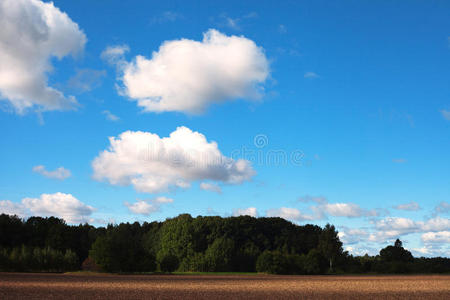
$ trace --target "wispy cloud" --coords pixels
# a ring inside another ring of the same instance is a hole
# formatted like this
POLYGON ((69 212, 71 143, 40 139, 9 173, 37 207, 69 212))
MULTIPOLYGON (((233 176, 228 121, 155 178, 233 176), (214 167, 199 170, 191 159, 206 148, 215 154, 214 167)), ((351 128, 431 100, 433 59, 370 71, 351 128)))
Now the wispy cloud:
POLYGON ((215 22, 219 27, 226 27, 233 30, 237 31, 241 31, 242 29, 242 24, 247 20, 257 18, 258 16, 256 12, 250 12, 250 13, 237 17, 231 17, 224 13, 220 14, 219 16, 215 22))
POLYGON ((170 22, 174 22, 180 19, 184 19, 183 15, 177 12, 171 11, 166 11, 158 15, 153 17, 150 21, 151 24, 160 24, 170 22))
POLYGON ((434 215, 445 214, 449 214, 450 212, 450 203, 448 202, 442 201, 444 202, 440 202, 434 209, 434 215))
POLYGON ((440 111, 444 119, 449 120, 450 122, 450 111, 448 110, 442 110, 440 111))
POLYGON ((318 78, 320 77, 317 73, 313 72, 307 72, 304 74, 304 78, 315 79, 313 78, 318 78))
POLYGON ((278 26, 278 32, 282 34, 288 33, 287 32, 287 27, 285 25, 281 24, 278 26))
POLYGON ((420 210, 420 207, 418 203, 413 201, 410 202, 405 204, 401 204, 393 207, 398 210, 411 211, 415 211, 420 210))
POLYGON ((213 183, 203 182, 201 184, 200 182, 200 187, 202 190, 214 192, 220 194, 222 193, 222 190, 220 186, 216 184, 213 183))
POLYGON ((44 165, 38 165, 32 168, 33 172, 39 173, 40 174, 46 177, 54 179, 63 180, 71 176, 71 174, 70 170, 63 168, 65 167, 60 167, 53 171, 50 171, 46 170, 44 165))
POLYGON ((102 82, 102 78, 106 76, 106 70, 83 69, 79 69, 74 76, 73 76, 67 81, 67 85, 70 89, 75 90, 82 93, 90 91, 100 86, 102 82))
POLYGON ((115 122, 120 120, 120 118, 112 113, 108 110, 105 110, 101 112, 103 113, 101 114, 105 115, 105 116, 107 120, 115 122))

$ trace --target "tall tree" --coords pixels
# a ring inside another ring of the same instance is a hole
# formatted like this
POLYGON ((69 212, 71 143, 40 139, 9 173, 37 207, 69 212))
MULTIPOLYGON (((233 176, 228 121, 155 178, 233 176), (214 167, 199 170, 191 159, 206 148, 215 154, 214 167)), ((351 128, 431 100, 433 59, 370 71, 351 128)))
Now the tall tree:
POLYGON ((329 260, 329 268, 331 273, 333 270, 333 263, 343 252, 342 246, 342 242, 339 240, 338 233, 333 225, 327 224, 322 231, 319 237, 318 249, 323 256, 329 260))

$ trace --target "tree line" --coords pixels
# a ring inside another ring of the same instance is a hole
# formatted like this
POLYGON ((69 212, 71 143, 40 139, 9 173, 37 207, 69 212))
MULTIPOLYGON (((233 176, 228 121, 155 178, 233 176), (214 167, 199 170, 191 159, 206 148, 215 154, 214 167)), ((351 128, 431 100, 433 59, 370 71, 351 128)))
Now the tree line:
POLYGON ((441 257, 431 258, 414 258, 398 239, 393 245, 382 248, 377 256, 354 256, 343 250, 342 243, 334 226, 328 224, 322 228, 315 225, 306 225, 300 226, 280 218, 256 218, 248 216, 230 217, 193 217, 188 214, 183 214, 162 222, 124 223, 97 228, 88 224, 73 226, 67 225, 64 220, 53 217, 31 217, 25 220, 14 216, 4 214, 0 216, 0 271, 31 271, 58 272, 84 269, 111 272, 171 272, 175 271, 188 272, 261 272, 275 274, 378 273, 437 273, 450 272, 450 259, 441 257))

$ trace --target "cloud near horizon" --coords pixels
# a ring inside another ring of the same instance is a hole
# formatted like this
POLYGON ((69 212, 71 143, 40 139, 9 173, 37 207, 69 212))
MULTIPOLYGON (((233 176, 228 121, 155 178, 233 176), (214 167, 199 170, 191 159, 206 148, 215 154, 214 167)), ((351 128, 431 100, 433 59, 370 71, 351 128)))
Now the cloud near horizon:
POLYGON ((125 131, 117 137, 109 137, 110 147, 102 152, 93 160, 92 165, 94 172, 93 177, 97 180, 105 180, 114 185, 132 185, 138 192, 149 193, 159 193, 178 188, 189 188, 192 182, 206 180, 232 184, 240 184, 251 179, 256 174, 249 161, 241 159, 236 160, 225 156, 221 153, 216 142, 208 142, 205 136, 199 132, 195 132, 186 127, 179 127, 167 137, 161 138, 156 134, 139 131, 125 131))
POLYGON ((72 195, 59 192, 52 194, 43 194, 38 198, 26 198, 22 199, 21 203, 15 203, 8 200, 0 200, 0 213, 4 213, 23 217, 35 215, 36 216, 48 217, 53 216, 62 218, 69 223, 76 224, 95 221, 90 216, 96 209, 91 206, 87 205, 80 201, 72 195))
POLYGON ((130 63, 125 60, 124 55, 130 49, 126 45, 109 47, 102 53, 102 57, 111 64, 116 65, 119 72, 119 79, 123 85, 119 93, 137 101, 138 106, 147 112, 155 112, 176 111, 191 114, 201 114, 210 104, 242 99, 260 99, 264 93, 263 85, 269 74, 269 64, 262 48, 256 45, 253 41, 242 36, 228 36, 214 29, 211 29, 204 33, 202 41, 182 39, 163 42, 158 51, 153 52, 150 59, 140 55, 136 56, 130 63))
POLYGON ((0 4, 0 50, 0 100, 7 100, 20 115, 29 109, 34 108, 40 111, 53 110, 64 110, 76 108, 77 100, 72 96, 65 97, 61 91, 48 86, 48 73, 52 71, 53 67, 50 61, 53 56, 60 59, 68 55, 75 55, 82 51, 87 40, 85 35, 80 29, 77 24, 72 21, 66 13, 62 12, 51 2, 44 2, 36 0, 2 0, 0 4))
POLYGON ((249 207, 247 208, 243 208, 233 209, 233 216, 245 216, 258 217, 258 212, 256 208, 254 207, 249 207))
POLYGON ((270 209, 266 211, 266 216, 269 217, 278 217, 283 218, 290 221, 310 221, 315 219, 315 216, 303 214, 300 210, 295 208, 282 207, 280 208, 274 209, 270 209))

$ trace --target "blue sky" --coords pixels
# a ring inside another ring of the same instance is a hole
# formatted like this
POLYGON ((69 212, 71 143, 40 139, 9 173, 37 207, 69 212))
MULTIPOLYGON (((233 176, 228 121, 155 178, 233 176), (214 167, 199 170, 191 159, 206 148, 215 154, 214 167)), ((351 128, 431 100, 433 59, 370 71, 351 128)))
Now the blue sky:
POLYGON ((212 2, 208 1, 54 1, 54 6, 48 2, 21 0, 7 1, 0 5, 2 28, 8 28, 0 36, 0 125, 2 133, 0 188, 0 211, 22 215, 58 215, 73 223, 88 221, 100 225, 110 222, 163 220, 180 214, 228 216, 242 214, 283 217, 297 223, 336 224, 346 249, 355 254, 376 253, 378 249, 399 237, 415 255, 450 255, 450 156, 450 73, 450 4, 442 1, 339 1, 245 1, 212 2), (176 159, 149 155, 156 148, 176 155, 176 159), (117 147, 111 145, 109 137, 113 137, 117 147))

